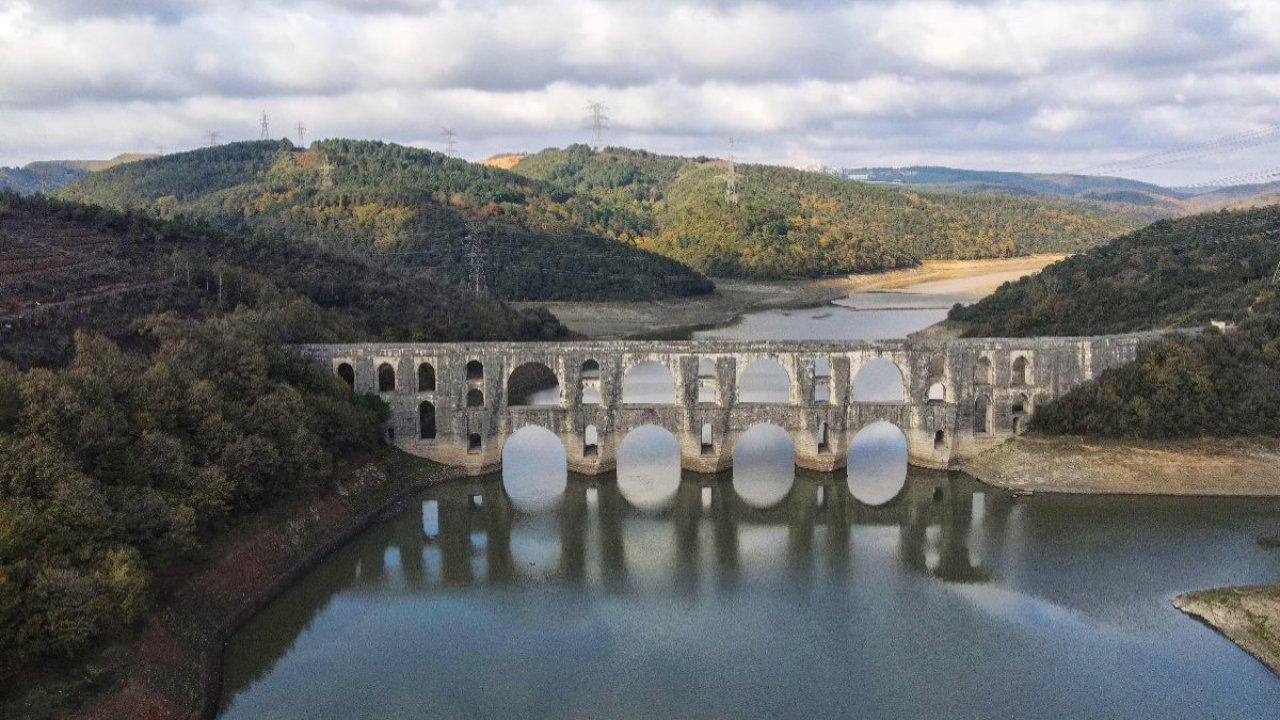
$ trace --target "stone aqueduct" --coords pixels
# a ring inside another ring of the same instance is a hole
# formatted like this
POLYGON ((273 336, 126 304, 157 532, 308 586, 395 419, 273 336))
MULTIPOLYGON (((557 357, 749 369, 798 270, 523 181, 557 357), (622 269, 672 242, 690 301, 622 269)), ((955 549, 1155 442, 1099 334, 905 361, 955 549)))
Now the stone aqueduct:
POLYGON ((341 376, 357 392, 379 393, 392 410, 386 429, 388 440, 407 452, 481 474, 499 469, 505 439, 526 425, 537 425, 555 434, 564 443, 570 471, 595 475, 614 470, 618 443, 633 429, 650 423, 667 429, 680 441, 682 468, 712 473, 731 467, 734 444, 752 426, 768 422, 784 428, 793 438, 797 466, 827 472, 844 467, 850 441, 861 428, 880 420, 895 424, 906 437, 910 464, 943 470, 1020 432, 1038 403, 1055 398, 1105 369, 1130 361, 1149 333, 1078 338, 1003 338, 932 341, 603 341, 536 343, 399 344, 395 343, 304 345, 298 351, 341 376), (655 363, 669 372, 673 403, 624 396, 624 380, 634 367, 655 363), (759 361, 786 370, 788 395, 761 401, 744 393, 743 375, 759 361), (902 390, 891 399, 860 400, 860 369, 887 362, 896 367, 902 390), (549 404, 521 405, 529 390, 559 389, 549 404))

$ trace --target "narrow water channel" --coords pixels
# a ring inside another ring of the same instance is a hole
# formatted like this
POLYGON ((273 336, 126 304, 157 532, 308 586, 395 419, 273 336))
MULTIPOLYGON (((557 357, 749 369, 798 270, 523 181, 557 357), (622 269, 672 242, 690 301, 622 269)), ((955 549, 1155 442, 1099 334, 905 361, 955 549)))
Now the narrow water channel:
MULTIPOLYGON (((762 424, 736 444, 733 472, 713 477, 680 472, 676 439, 656 427, 641 427, 623 439, 616 473, 594 479, 568 475, 558 439, 529 427, 508 440, 501 474, 431 490, 327 559, 234 636, 226 651, 222 718, 1211 718, 1277 718, 1280 681, 1233 644, 1172 608, 1170 597, 1191 588, 1276 581, 1280 554, 1255 542, 1280 526, 1280 508, 1275 501, 1085 497, 1013 497, 958 474, 908 470, 901 432, 883 423, 860 433, 850 451, 848 472, 826 475, 794 470, 787 433, 762 424)), ((878 293, 845 301, 848 307, 754 314, 712 333, 735 337, 899 337, 945 316, 945 300, 878 293)), ((637 392, 664 393, 664 380, 640 378, 637 392)))

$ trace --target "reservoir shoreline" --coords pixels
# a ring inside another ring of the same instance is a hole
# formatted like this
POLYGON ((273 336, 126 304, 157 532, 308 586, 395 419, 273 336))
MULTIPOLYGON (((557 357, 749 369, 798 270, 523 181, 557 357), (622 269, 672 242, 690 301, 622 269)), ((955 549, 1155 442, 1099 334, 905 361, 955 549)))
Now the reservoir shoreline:
POLYGON ((1059 254, 1040 254, 1013 258, 974 260, 930 260, 914 268, 809 280, 752 280, 716 278, 716 291, 704 296, 637 302, 533 302, 515 304, 524 307, 546 307, 572 332, 595 339, 673 338, 697 330, 734 323, 747 313, 755 311, 811 308, 826 305, 858 292, 907 290, 926 293, 953 285, 981 294, 987 294, 1006 281, 1035 272, 1066 256, 1059 254))

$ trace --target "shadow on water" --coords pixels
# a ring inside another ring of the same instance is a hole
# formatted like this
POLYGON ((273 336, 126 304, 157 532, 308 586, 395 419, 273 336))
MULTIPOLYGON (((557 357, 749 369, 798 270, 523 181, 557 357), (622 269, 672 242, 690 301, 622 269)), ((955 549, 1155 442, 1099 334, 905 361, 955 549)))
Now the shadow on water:
MULTIPOLYGON (((621 492, 615 475, 588 477, 571 474, 556 506, 526 513, 513 503, 498 474, 429 490, 393 519, 376 525, 331 556, 236 636, 228 652, 224 696, 230 698, 263 676, 281 659, 315 616, 337 594, 419 595, 486 586, 529 586, 548 583, 569 587, 595 584, 614 593, 638 592, 637 584, 668 583, 677 594, 692 598, 708 588, 717 593, 733 591, 751 571, 754 558, 745 557, 738 537, 761 528, 778 529, 785 540, 776 550, 789 581, 811 580, 815 564, 822 563, 838 577, 854 555, 849 529, 856 525, 898 528, 898 559, 908 571, 951 582, 984 582, 993 574, 972 556, 968 543, 976 483, 963 475, 913 470, 902 492, 888 504, 872 507, 857 501, 849 492, 843 475, 798 471, 784 496, 765 508, 735 492, 733 472, 711 475, 682 472, 673 500, 660 510, 632 502, 621 492), (534 561, 520 560, 523 529, 554 536, 555 551, 534 561), (660 541, 675 561, 656 576, 646 567, 638 578, 627 557, 652 554, 660 541), (628 523, 665 524, 665 533, 629 533, 628 523)), ((988 494, 988 517, 1007 513, 1011 503, 1005 496, 988 494)))

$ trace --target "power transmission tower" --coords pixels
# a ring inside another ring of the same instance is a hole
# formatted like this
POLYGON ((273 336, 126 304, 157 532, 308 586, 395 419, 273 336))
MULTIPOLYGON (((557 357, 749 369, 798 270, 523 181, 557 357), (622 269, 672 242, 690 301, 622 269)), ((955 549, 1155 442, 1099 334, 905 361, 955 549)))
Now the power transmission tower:
POLYGON ((211 147, 215 146, 219 143, 220 137, 220 133, 216 131, 207 131, 205 134, 207 141, 208 146, 211 147))
POLYGON ((608 123, 609 119, 606 113, 608 106, 600 102, 592 102, 585 106, 591 120, 593 149, 598 150, 601 146, 604 132, 608 127, 608 123))
POLYGON ((264 140, 269 139, 270 135, 270 128, 269 117, 265 110, 261 113, 260 120, 260 137, 264 140))
POLYGON ((726 173, 724 177, 725 183, 725 197, 727 202, 734 205, 738 204, 736 163, 734 155, 734 149, 737 142, 736 138, 730 137, 726 139, 727 151, 727 166, 726 173))
POLYGON ((455 155, 457 146, 456 133, 454 128, 442 128, 441 134, 444 138, 443 142, 446 155, 452 156, 455 155))
POLYGON ((305 147, 305 138, 307 129, 303 122, 299 121, 297 124, 295 129, 297 134, 299 147, 305 147))

